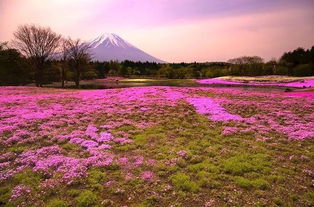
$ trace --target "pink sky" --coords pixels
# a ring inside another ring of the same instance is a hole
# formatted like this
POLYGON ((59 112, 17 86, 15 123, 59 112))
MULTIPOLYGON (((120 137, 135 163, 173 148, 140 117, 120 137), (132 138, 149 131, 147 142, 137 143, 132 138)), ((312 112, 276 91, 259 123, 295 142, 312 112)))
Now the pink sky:
POLYGON ((66 36, 90 40, 103 33, 115 33, 134 45, 156 57, 169 62, 216 61, 225 61, 231 58, 246 55, 258 55, 268 60, 272 58, 279 58, 283 52, 300 47, 308 48, 314 45, 314 0, 301 0, 297 1, 291 0, 199 0, 51 0, 47 1, 39 0, 0 0, 0 41, 7 41, 12 39, 12 34, 20 24, 36 24, 44 26, 50 26, 53 30, 66 36))

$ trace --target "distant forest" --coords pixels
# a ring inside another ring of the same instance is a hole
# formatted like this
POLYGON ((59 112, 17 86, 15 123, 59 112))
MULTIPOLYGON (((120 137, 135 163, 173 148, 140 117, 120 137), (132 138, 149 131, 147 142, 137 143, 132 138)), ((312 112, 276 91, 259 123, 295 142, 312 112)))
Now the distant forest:
POLYGON ((78 40, 73 40, 69 39, 61 42, 61 37, 54 33, 48 28, 32 26, 25 26, 20 28, 15 34, 16 42, 16 47, 11 47, 6 43, 0 43, 0 85, 23 85, 35 82, 37 86, 53 82, 76 81, 78 88, 80 80, 105 78, 109 76, 117 76, 133 78, 138 77, 169 78, 169 79, 202 78, 210 78, 229 75, 236 76, 284 75, 295 76, 314 76, 314 46, 309 49, 298 48, 292 51, 284 53, 279 60, 273 60, 266 62, 260 57, 256 56, 248 56, 231 59, 227 62, 185 63, 171 63, 161 64, 145 62, 137 62, 125 61, 120 63, 115 61, 105 62, 92 62, 92 54, 88 54, 88 47, 82 47, 83 43, 78 40), (23 44, 25 35, 23 35, 28 32, 31 37, 36 38, 40 34, 48 36, 44 40, 51 38, 57 44, 49 48, 50 54, 31 52, 36 49, 41 52, 44 48, 33 47, 33 50, 28 50, 33 46, 23 44), (62 47, 62 58, 52 58, 52 52, 58 47, 62 47))

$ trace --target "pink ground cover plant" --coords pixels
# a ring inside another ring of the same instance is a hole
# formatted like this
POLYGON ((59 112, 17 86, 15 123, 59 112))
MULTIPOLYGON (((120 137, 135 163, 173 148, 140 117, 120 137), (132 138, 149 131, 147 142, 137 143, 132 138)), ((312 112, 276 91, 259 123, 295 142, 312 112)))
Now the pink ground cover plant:
MULTIPOLYGON (((273 162, 285 161, 284 165, 289 165, 293 162, 297 163, 297 171, 300 175, 290 175, 296 180, 304 179, 312 184, 311 161, 314 132, 314 100, 310 91, 303 95, 298 95, 276 92, 251 91, 231 88, 207 88, 145 87, 103 90, 69 90, 43 89, 28 87, 0 87, 0 189, 9 186, 8 198, 0 201, 17 205, 22 205, 25 199, 30 198, 40 206, 50 199, 51 192, 55 189, 67 195, 73 195, 76 188, 89 189, 99 195, 109 195, 105 199, 113 199, 120 204, 129 205, 138 204, 140 197, 150 203, 157 199, 163 204, 179 201, 183 206, 188 206, 186 195, 197 206, 202 206, 209 202, 205 198, 212 193, 216 195, 215 199, 218 206, 228 203, 219 193, 231 188, 245 194, 246 189, 236 176, 246 176, 247 171, 251 173, 244 179, 251 179, 248 186, 261 185, 257 190, 269 189, 267 183, 263 185, 252 179, 258 171, 249 164, 245 165, 247 169, 239 172, 229 168, 228 158, 238 153, 253 153, 266 151, 274 157, 273 162), (282 143, 292 146, 293 152, 286 149, 282 143), (31 174, 24 177, 25 172, 31 174), (34 179, 30 183, 27 178, 34 179), (215 189, 211 193, 207 189, 215 189), (277 153, 282 149, 282 155, 277 153), (19 198, 25 198, 23 202, 19 198)), ((243 204, 241 196, 231 194, 239 204, 243 204)), ((268 176, 270 181, 274 175, 261 171, 263 178, 268 176)), ((74 200, 69 203, 75 206, 78 199, 74 200)), ((298 184, 295 189, 299 190, 303 187, 298 184)), ((274 194, 280 195, 280 187, 274 194)), ((300 199, 298 204, 307 202, 300 199)), ((252 197, 251 201, 256 203, 252 197)))
POLYGON ((305 88, 314 87, 314 79, 308 79, 300 81, 301 80, 287 82, 283 82, 259 81, 260 82, 254 81, 244 81, 246 82, 241 81, 225 80, 218 78, 213 78, 209 79, 205 79, 199 80, 197 82, 201 84, 205 84, 222 85, 237 85, 260 86, 278 86, 287 87, 302 88, 307 87, 305 88))

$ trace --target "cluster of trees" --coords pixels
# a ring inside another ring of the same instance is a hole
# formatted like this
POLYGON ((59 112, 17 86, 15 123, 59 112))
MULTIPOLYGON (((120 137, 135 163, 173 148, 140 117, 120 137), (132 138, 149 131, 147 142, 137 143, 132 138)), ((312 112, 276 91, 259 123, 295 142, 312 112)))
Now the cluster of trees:
POLYGON ((27 59, 22 56, 16 49, 13 49, 9 48, 7 43, 0 43, 0 85, 23 85, 31 81, 31 76, 32 76, 30 71, 28 70, 26 65, 27 59))
POLYGON ((280 60, 279 65, 276 72, 279 73, 296 76, 301 76, 314 75, 314 45, 311 49, 305 50, 303 48, 299 48, 295 50, 290 52, 284 53, 280 60))
POLYGON ((166 64, 147 63, 125 61, 120 63, 114 62, 102 62, 104 63, 96 62, 92 63, 94 70, 103 77, 107 75, 130 77, 136 77, 143 76, 175 79, 192 78, 209 78, 232 75, 235 76, 250 76, 273 75, 305 76, 314 76, 314 45, 311 49, 305 50, 301 48, 283 54, 279 61, 273 60, 266 62, 260 57, 256 56, 247 56, 231 59, 227 62, 190 63, 166 64))
POLYGON ((270 75, 278 75, 301 76, 314 76, 314 45, 311 49, 305 50, 302 48, 297 48, 297 49, 283 54, 279 61, 273 60, 266 62, 264 62, 262 58, 256 56, 252 57, 243 57, 229 60, 228 62, 231 64, 229 68, 230 69, 228 73, 231 75, 245 75, 249 76, 270 75))
POLYGON ((12 42, 12 48, 8 47, 8 43, 4 43, 0 44, 0 85, 22 85, 31 82, 35 82, 36 86, 41 87, 46 83, 54 81, 61 81, 63 87, 66 80, 73 80, 78 88, 84 70, 90 66, 91 56, 89 53, 89 45, 79 40, 73 40, 70 38, 64 38, 60 35, 54 32, 49 28, 41 27, 33 25, 23 25, 25 26, 20 26, 14 34, 14 39, 12 42))
POLYGON ((230 64, 221 62, 201 63, 180 63, 164 64, 160 64, 148 62, 138 62, 124 61, 120 63, 113 61, 109 62, 92 62, 93 67, 100 76, 98 77, 102 78, 108 76, 136 77, 143 77, 166 78, 174 79, 195 78, 214 77, 222 75, 222 72, 226 70, 230 64))
POLYGON ((306 76, 310 76, 314 75, 314 45, 311 49, 305 50, 301 48, 283 54, 279 61, 273 60, 266 62, 261 58, 257 56, 248 56, 232 59, 227 62, 186 63, 161 64, 146 62, 138 62, 124 61, 119 63, 114 61, 106 62, 93 62, 89 50, 89 45, 78 39, 64 38, 60 35, 55 33, 49 28, 40 27, 32 25, 25 25, 19 27, 14 34, 14 39, 10 47, 5 43, 0 43, 0 85, 23 85, 34 82, 38 86, 53 82, 61 82, 64 88, 66 80, 75 82, 76 87, 80 87, 80 80, 85 79, 89 79, 104 78, 108 76, 139 77, 169 78, 173 79, 196 78, 209 78, 229 75, 242 76, 277 75, 306 76))

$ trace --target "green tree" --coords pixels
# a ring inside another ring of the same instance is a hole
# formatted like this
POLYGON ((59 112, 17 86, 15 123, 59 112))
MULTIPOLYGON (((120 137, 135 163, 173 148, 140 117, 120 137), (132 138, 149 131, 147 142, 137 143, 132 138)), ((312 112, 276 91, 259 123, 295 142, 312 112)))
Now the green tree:
POLYGON ((159 69, 158 73, 159 77, 169 78, 173 78, 174 76, 174 72, 171 66, 167 64, 168 65, 164 65, 159 69))
POLYGON ((23 85, 30 82, 30 76, 31 72, 29 68, 27 67, 26 66, 26 61, 17 50, 9 48, 6 43, 0 43, 0 85, 23 85))
POLYGON ((296 76, 305 76, 310 75, 312 74, 313 66, 314 65, 308 64, 300 64, 293 68, 293 75, 296 76))

